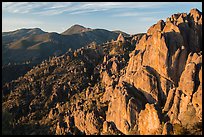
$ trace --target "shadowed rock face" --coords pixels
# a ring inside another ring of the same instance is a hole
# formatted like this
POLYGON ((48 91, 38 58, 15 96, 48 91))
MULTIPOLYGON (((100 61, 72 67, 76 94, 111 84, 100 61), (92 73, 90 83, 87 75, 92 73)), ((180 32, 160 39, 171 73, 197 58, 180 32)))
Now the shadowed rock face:
POLYGON ((9 126, 8 121, 4 120, 5 125, 10 127, 12 134, 50 134, 65 135, 92 134, 96 135, 100 134, 105 135, 114 134, 118 135, 129 134, 143 135, 150 134, 161 134, 165 135, 170 134, 202 134, 202 28, 202 13, 196 9, 192 9, 189 13, 182 13, 174 14, 165 21, 161 20, 149 28, 146 34, 140 34, 128 37, 124 37, 120 34, 117 41, 113 41, 99 45, 93 43, 83 48, 78 49, 74 51, 68 51, 61 56, 51 58, 34 67, 23 76, 14 81, 4 84, 2 91, 3 95, 2 102, 3 113, 12 115, 10 120, 13 124, 9 126))

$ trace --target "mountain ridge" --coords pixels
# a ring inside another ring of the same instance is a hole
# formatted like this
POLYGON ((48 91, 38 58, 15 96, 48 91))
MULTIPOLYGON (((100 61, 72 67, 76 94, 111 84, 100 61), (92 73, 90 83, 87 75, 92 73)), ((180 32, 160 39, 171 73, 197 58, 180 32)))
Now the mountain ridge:
MULTIPOLYGON (((92 31, 77 32, 73 34, 66 35, 62 35, 58 33, 54 32, 50 33, 42 31, 42 32, 37 29, 22 29, 10 32, 4 32, 2 37, 3 45, 3 53, 5 58, 7 56, 5 52, 9 52, 9 50, 18 49, 24 49, 26 50, 27 48, 32 49, 36 49, 38 47, 42 47, 40 43, 44 44, 42 43, 51 43, 54 45, 64 45, 65 49, 68 50, 69 48, 76 49, 80 47, 85 46, 90 43, 94 41, 99 44, 103 44, 102 43, 112 39, 116 39, 118 34, 104 29, 93 29, 95 30, 89 29, 87 29, 92 31), (37 44, 39 45, 37 47, 36 43, 37 44), (36 48, 33 48, 34 45, 36 48), (20 34, 20 35, 17 34, 21 33, 20 34)), ((24 62, 25 61, 31 59, 29 58, 22 58, 24 62)), ((11 62, 13 62, 11 56, 11 61, 6 62, 6 63, 11 62)), ((16 57, 13 58, 14 62, 15 62, 16 57)), ((3 65, 4 63, 5 62, 3 58, 3 65)), ((63 49, 64 48, 60 49, 63 50, 63 49)))

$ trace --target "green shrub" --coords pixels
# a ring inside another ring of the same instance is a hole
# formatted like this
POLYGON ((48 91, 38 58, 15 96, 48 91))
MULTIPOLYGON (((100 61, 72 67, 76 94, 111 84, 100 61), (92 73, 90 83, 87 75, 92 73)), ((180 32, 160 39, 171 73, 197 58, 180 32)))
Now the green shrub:
POLYGON ((2 112, 2 135, 11 135, 12 133, 12 124, 13 118, 11 114, 6 110, 3 109, 2 112))

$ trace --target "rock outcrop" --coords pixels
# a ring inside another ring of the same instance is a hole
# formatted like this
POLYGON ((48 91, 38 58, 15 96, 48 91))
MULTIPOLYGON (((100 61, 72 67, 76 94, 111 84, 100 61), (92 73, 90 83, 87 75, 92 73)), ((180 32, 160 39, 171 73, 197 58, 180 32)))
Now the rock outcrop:
POLYGON ((140 134, 142 135, 161 134, 161 126, 159 117, 158 112, 155 108, 153 104, 151 104, 147 103, 145 106, 145 110, 142 110, 139 115, 139 122, 138 129, 140 134))
POLYGON ((168 116, 163 119, 168 120, 172 124, 180 124, 187 129, 191 128, 202 119, 201 109, 202 79, 201 80, 202 71, 202 53, 201 48, 202 38, 202 24, 201 22, 203 14, 196 9, 192 9, 189 14, 183 13, 174 14, 169 18, 165 22, 161 20, 151 27, 149 29, 146 34, 142 36, 136 47, 129 56, 130 56, 125 75, 121 79, 132 85, 144 94, 148 102, 152 104, 156 104, 163 108, 162 114, 168 116), (199 101, 196 103, 195 98, 199 101))
POLYGON ((122 33, 120 33, 117 39, 117 42, 121 42, 124 43, 125 42, 125 38, 123 37, 122 33))
POLYGON ((2 102, 3 113, 7 112, 11 115, 10 126, 8 121, 3 119, 3 123, 8 127, 12 127, 10 132, 13 134, 38 134, 75 135, 124 135, 148 135, 196 134, 202 134, 202 33, 202 13, 196 9, 192 9, 189 14, 185 13, 178 13, 171 16, 165 21, 161 20, 149 28, 147 33, 124 37, 120 34, 117 41, 108 42, 101 45, 94 43, 73 51, 68 51, 64 55, 57 57, 53 57, 34 67, 23 76, 9 83, 4 84, 2 90, 3 95, 2 102))
POLYGON ((143 108, 144 104, 146 104, 146 100, 144 96, 136 89, 135 89, 129 85, 128 85, 124 83, 119 83, 114 90, 108 107, 108 111, 106 115, 106 121, 114 122, 116 126, 121 132, 125 134, 129 134, 130 131, 133 130, 137 131, 139 114, 140 112, 143 108))

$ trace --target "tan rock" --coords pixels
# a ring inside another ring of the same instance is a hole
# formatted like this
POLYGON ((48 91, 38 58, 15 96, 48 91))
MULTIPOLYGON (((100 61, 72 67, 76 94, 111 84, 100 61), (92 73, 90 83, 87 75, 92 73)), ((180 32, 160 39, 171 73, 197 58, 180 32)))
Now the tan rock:
POLYGON ((68 128, 64 127, 64 124, 66 123, 62 122, 57 122, 56 131, 56 133, 54 134, 59 135, 66 135, 68 132, 69 131, 68 128))
POLYGON ((87 113, 86 116, 86 123, 85 121, 86 126, 85 133, 88 135, 94 135, 99 134, 100 130, 101 124, 98 118, 97 119, 97 115, 92 111, 91 113, 87 113))
POLYGON ((198 78, 199 76, 199 81, 200 83, 197 90, 193 95, 192 99, 192 103, 196 111, 196 115, 198 118, 200 122, 202 119, 202 65, 199 71, 199 75, 198 78))
POLYGON ((178 27, 171 22, 167 22, 165 26, 164 27, 163 32, 166 32, 164 33, 169 32, 173 32, 171 31, 175 32, 180 33, 180 31, 178 27))
POLYGON ((71 120, 70 116, 65 116, 63 121, 66 123, 68 129, 70 129, 70 125, 71 121, 70 118, 71 120))
POLYGON ((53 119, 54 115, 53 109, 51 109, 48 115, 49 120, 50 119, 53 119))
POLYGON ((124 133, 122 133, 118 130, 113 122, 104 121, 103 126, 103 131, 102 129, 101 135, 121 135, 124 133))
POLYGON ((129 59, 128 65, 126 70, 127 74, 127 75, 131 74, 136 71, 137 71, 137 69, 141 67, 142 63, 142 61, 143 57, 142 59, 143 53, 139 52, 135 57, 134 53, 135 55, 135 51, 134 50, 131 54, 133 55, 129 55, 132 57, 129 59))
POLYGON ((113 61, 111 69, 112 74, 118 73, 119 67, 117 63, 115 62, 117 61, 113 61))
POLYGON ((191 8, 189 15, 194 18, 192 19, 196 22, 198 22, 198 20, 202 17, 202 13, 197 9, 193 8, 192 10, 191 8))
POLYGON ((159 90, 157 85, 158 83, 157 84, 157 79, 154 75, 149 72, 148 72, 146 67, 140 67, 136 72, 129 75, 128 74, 128 73, 126 74, 125 81, 127 81, 127 82, 132 84, 135 87, 141 91, 145 96, 149 103, 154 103, 158 102, 159 98, 158 99, 159 90))
POLYGON ((107 87, 105 89, 105 94, 104 92, 102 102, 106 102, 111 100, 113 93, 114 90, 112 86, 107 87))
POLYGON ((84 132, 85 130, 85 125, 86 127, 85 122, 85 113, 82 111, 75 111, 74 114, 74 119, 75 125, 80 131, 84 132))
POLYGON ((177 68, 175 68, 175 71, 178 73, 174 73, 177 75, 173 76, 176 78, 174 78, 176 81, 176 85, 179 81, 179 77, 180 79, 181 75, 185 68, 187 57, 187 49, 183 46, 182 45, 181 50, 178 60, 177 68))
POLYGON ((100 129, 102 125, 100 122, 99 118, 97 116, 94 111, 89 112, 85 113, 84 111, 78 111, 80 110, 74 112, 74 117, 75 125, 81 132, 85 132, 85 134, 90 135, 94 135, 99 134, 100 129))
POLYGON ((189 49, 194 52, 198 52, 201 51, 202 47, 202 13, 196 9, 191 9, 190 13, 188 14, 189 18, 190 30, 191 31, 187 32, 189 36, 189 39, 191 39, 189 42, 189 49))
POLYGON ((171 88, 168 94, 168 95, 164 108, 163 107, 163 112, 168 112, 171 107, 173 103, 174 95, 176 90, 175 89, 174 87, 172 90, 171 88))
POLYGON ((58 121, 56 129, 56 135, 61 135, 62 133, 61 134, 61 129, 58 121))
POLYGON ((192 96, 194 90, 195 84, 195 75, 196 67, 195 63, 190 63, 186 65, 185 69, 182 74, 180 79, 179 86, 179 87, 184 93, 185 94, 188 96, 192 96))
MULTIPOLYGON (((200 32, 201 28, 197 27, 195 32, 191 31, 195 28, 191 28, 186 22, 188 17, 186 13, 182 14, 178 13, 173 15, 170 19, 171 21, 166 23, 166 24, 161 21, 154 25, 148 30, 148 34, 143 36, 140 40, 136 47, 135 51, 130 54, 130 58, 127 69, 127 73, 131 73, 137 70, 140 66, 149 66, 155 69, 159 74, 168 79, 172 79, 177 87, 181 74, 185 67, 188 50, 199 51, 199 46, 201 42, 200 36, 201 38, 202 33, 200 32), (189 39, 193 39, 190 42, 189 39)), ((201 19, 202 14, 197 16, 201 19)), ((196 15, 201 13, 195 12, 196 15)))
POLYGON ((180 105, 180 101, 181 91, 177 89, 176 89, 174 98, 172 107, 170 109, 167 114, 168 115, 170 119, 170 123, 174 123, 172 124, 176 123, 180 123, 180 121, 178 119, 179 109, 180 105))
MULTIPOLYGON (((142 57, 142 65, 145 66, 149 66, 155 69, 158 73, 167 78, 168 78, 168 51, 169 53, 166 42, 165 41, 165 37, 161 32, 155 31, 152 36, 149 37, 146 43, 147 46, 146 47, 142 57)), ((137 47, 136 48, 137 50, 137 47)))
POLYGON ((103 126, 103 131, 101 131, 105 133, 108 132, 108 126, 109 128, 108 123, 107 121, 104 121, 103 126))
POLYGON ((141 135, 150 135, 161 134, 161 126, 160 121, 157 110, 155 108, 153 104, 146 103, 148 104, 145 105, 145 110, 141 110, 140 114, 139 115, 139 121, 138 128, 141 135))
POLYGON ((202 87, 202 65, 201 68, 199 72, 199 78, 200 84, 202 87))
POLYGON ((125 42, 125 40, 122 34, 120 33, 117 39, 117 42, 123 42, 121 43, 125 42))
POLYGON ((101 77, 102 75, 102 81, 101 81, 106 87, 107 85, 107 87, 112 85, 113 83, 113 81, 109 75, 107 71, 103 71, 105 72, 102 72, 101 77))
POLYGON ((187 17, 187 13, 181 13, 177 20, 176 21, 176 25, 180 25, 180 24, 188 22, 187 17))
POLYGON ((175 86, 174 82, 160 75, 158 77, 159 80, 158 85, 159 86, 161 87, 160 95, 162 100, 163 105, 164 107, 164 105, 167 100, 167 96, 168 96, 171 89, 174 88, 175 88, 175 86))
POLYGON ((108 58, 108 56, 104 56, 103 63, 107 62, 108 58))
POLYGON ((159 21, 148 29, 147 33, 148 35, 152 35, 155 31, 162 31, 165 25, 165 22, 163 20, 159 20, 159 21))
POLYGON ((110 102, 108 107, 108 111, 106 115, 106 120, 114 122, 118 130, 119 129, 122 133, 127 134, 128 134, 131 129, 133 129, 137 130, 138 118, 139 113, 142 108, 143 108, 145 103, 146 103, 144 96, 136 92, 140 92, 138 91, 133 88, 126 87, 124 83, 119 83, 116 87, 114 91, 110 102))
POLYGON ((94 97, 93 96, 94 92, 92 88, 90 87, 88 87, 86 91, 86 99, 94 97))
MULTIPOLYGON (((135 50, 141 50, 139 51, 143 52, 146 46, 146 41, 148 40, 149 36, 146 34, 145 33, 139 41, 137 45, 135 50)), ((135 52, 134 50, 133 52, 135 52)))
POLYGON ((198 88, 197 92, 196 92, 193 94, 192 103, 196 111, 196 116, 198 117, 199 121, 202 121, 202 82, 201 84, 198 88))
POLYGON ((181 122, 181 123, 183 126, 188 128, 193 126, 197 121, 198 123, 198 117, 196 116, 196 112, 195 108, 194 108, 192 103, 190 101, 190 96, 186 96, 183 94, 182 93, 180 104, 180 106, 178 118, 181 122))
MULTIPOLYGON (((176 38, 170 40, 170 43, 166 43, 166 39, 171 39, 168 37, 172 37, 170 35, 168 36, 164 35, 163 32, 155 31, 152 35, 147 38, 147 36, 145 35, 143 36, 137 45, 135 51, 132 52, 130 56, 131 56, 127 68, 127 73, 130 73, 136 71, 141 65, 145 66, 149 66, 153 68, 161 75, 166 78, 168 78, 172 76, 168 74, 170 69, 169 68, 171 65, 169 60, 171 56, 175 54, 173 50, 175 50, 173 48, 171 49, 168 47, 173 47, 173 42, 174 44, 176 40, 178 44, 180 39, 181 42, 180 43, 182 43, 182 36, 180 36, 176 38), (169 53, 172 52, 172 54, 169 53)), ((172 74, 174 74, 172 69, 172 74)), ((175 64, 173 61, 172 64, 175 64)))

